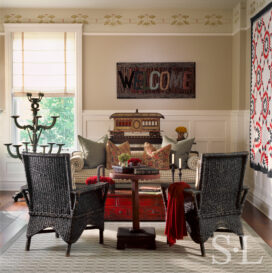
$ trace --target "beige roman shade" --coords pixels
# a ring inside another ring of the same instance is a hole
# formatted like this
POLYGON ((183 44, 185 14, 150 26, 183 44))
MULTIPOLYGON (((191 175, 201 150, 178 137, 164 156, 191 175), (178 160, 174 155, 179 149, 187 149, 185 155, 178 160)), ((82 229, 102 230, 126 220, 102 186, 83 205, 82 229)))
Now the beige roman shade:
POLYGON ((34 94, 41 92, 48 96, 54 97, 59 96, 74 96, 76 87, 76 49, 75 32, 13 32, 13 76, 12 80, 13 86, 12 91, 14 96, 25 96, 25 94, 29 92, 34 94))

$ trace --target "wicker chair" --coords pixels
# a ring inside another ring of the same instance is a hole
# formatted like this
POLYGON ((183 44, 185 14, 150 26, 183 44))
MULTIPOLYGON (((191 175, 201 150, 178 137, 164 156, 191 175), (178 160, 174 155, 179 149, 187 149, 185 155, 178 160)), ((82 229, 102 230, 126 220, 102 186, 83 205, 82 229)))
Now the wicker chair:
POLYGON ((248 152, 238 152, 240 153, 218 154, 203 154, 201 167, 199 189, 185 189, 185 192, 191 193, 194 201, 190 205, 186 204, 185 209, 186 221, 187 229, 193 241, 200 244, 202 257, 205 253, 204 243, 211 237, 215 231, 220 231, 233 232, 239 236, 241 248, 243 249, 243 230, 240 218, 243 206, 248 189, 243 186, 243 182, 248 152))
POLYGON ((27 183, 27 187, 23 191, 29 210, 30 217, 27 229, 27 235, 26 250, 30 250, 31 237, 37 233, 56 232, 56 236, 60 235, 63 240, 68 244, 66 256, 70 256, 71 244, 76 242, 85 229, 99 229, 99 242, 103 244, 104 218, 104 206, 109 184, 103 183, 98 183, 94 185, 87 186, 83 186, 76 190, 72 190, 72 185, 69 154, 51 154, 47 155, 43 154, 23 153, 23 161, 25 168, 27 183), (45 229, 49 227, 53 229, 45 229))

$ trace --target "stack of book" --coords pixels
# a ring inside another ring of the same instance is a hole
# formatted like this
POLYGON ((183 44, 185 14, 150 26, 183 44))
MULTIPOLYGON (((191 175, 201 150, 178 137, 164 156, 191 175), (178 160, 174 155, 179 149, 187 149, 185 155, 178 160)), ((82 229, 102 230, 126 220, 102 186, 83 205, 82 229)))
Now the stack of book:
POLYGON ((116 166, 112 166, 115 172, 120 173, 128 174, 143 175, 154 175, 159 174, 159 170, 154 168, 143 165, 139 165, 139 166, 128 167, 116 166))
POLYGON ((134 167, 134 174, 137 175, 149 175, 147 174, 152 175, 150 174, 154 175, 159 174, 159 170, 151 167, 145 166, 136 166, 138 167, 134 167))

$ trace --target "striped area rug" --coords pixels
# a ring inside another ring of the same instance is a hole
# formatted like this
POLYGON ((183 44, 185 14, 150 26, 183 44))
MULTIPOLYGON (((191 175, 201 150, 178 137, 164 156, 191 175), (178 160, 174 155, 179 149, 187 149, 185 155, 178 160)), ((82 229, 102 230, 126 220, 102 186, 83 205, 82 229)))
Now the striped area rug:
POLYGON ((66 244, 60 239, 55 238, 54 234, 41 234, 37 235, 32 238, 31 248, 29 252, 24 251, 25 243, 25 234, 21 235, 0 257, 0 272, 117 272, 121 273, 136 272, 239 272, 272 272, 272 249, 244 222, 244 228, 246 239, 247 247, 245 251, 241 251, 240 249, 238 236, 228 233, 215 233, 215 237, 210 239, 205 244, 207 257, 201 257, 199 245, 194 243, 189 237, 179 241, 174 246, 170 247, 166 244, 166 238, 164 234, 165 223, 161 222, 145 222, 140 224, 143 226, 152 226, 156 228, 156 240, 157 250, 133 249, 127 248, 124 250, 116 250, 116 240, 117 228, 120 226, 130 226, 132 223, 120 222, 107 222, 104 234, 104 245, 98 244, 98 230, 89 230, 84 232, 78 242, 72 245, 71 254, 70 258, 65 257, 66 244))

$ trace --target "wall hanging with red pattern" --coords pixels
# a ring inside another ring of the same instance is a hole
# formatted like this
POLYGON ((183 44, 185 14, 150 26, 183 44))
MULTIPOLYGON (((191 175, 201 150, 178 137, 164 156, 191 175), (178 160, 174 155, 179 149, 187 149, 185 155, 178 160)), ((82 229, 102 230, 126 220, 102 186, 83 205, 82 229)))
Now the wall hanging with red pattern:
POLYGON ((264 173, 267 173, 268 177, 272 177, 272 103, 271 99, 272 95, 272 52, 271 48, 272 44, 272 3, 271 3, 251 19, 251 86, 250 109, 250 163, 251 167, 264 173))
POLYGON ((117 63, 117 98, 131 99, 135 98, 139 99, 152 98, 195 98, 195 62, 171 62, 169 63, 117 63))

